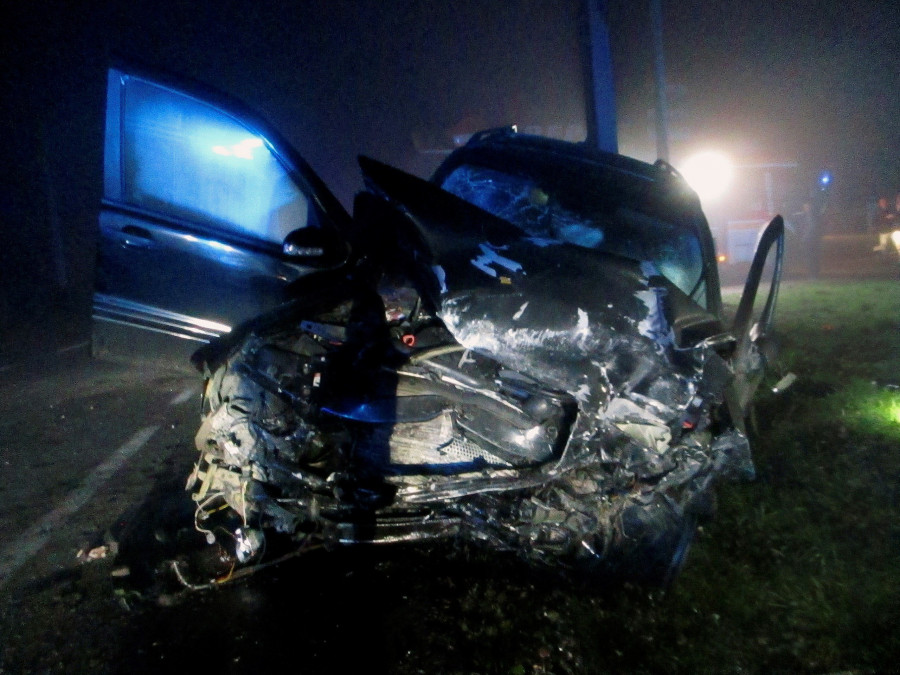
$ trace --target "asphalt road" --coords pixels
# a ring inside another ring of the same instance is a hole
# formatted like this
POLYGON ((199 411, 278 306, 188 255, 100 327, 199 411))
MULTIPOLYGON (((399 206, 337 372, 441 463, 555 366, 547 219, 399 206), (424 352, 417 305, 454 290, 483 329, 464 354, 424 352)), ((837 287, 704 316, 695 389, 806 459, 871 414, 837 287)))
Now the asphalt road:
POLYGON ((0 406, 0 455, 5 479, 0 486, 0 530, 6 534, 0 552, 0 590, 24 568, 30 573, 52 573, 63 563, 44 549, 47 543, 85 546, 89 543, 70 537, 76 531, 84 538, 103 525, 110 511, 133 502, 153 476, 166 469, 173 448, 182 445, 197 417, 200 383, 175 375, 123 368, 108 364, 83 362, 65 364, 40 376, 27 375, 10 383, 0 406))
POLYGON ((0 672, 111 672, 109 649, 119 641, 112 632, 127 624, 127 613, 110 582, 117 534, 130 526, 135 507, 143 503, 158 481, 171 481, 190 464, 190 439, 198 417, 200 380, 179 374, 124 367, 76 357, 84 350, 60 348, 54 365, 46 355, 39 367, 34 362, 10 364, 0 377, 0 533, 0 672), (107 558, 87 563, 84 552, 106 550, 107 558))

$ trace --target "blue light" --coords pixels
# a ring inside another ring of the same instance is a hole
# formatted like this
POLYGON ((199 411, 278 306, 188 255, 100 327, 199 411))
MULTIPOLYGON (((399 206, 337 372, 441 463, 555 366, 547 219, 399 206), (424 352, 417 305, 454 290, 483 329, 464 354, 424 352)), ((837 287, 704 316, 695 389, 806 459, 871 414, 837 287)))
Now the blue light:
POLYGON ((832 176, 829 171, 825 170, 820 173, 819 178, 819 182, 821 189, 826 189, 830 184, 832 180, 832 176))

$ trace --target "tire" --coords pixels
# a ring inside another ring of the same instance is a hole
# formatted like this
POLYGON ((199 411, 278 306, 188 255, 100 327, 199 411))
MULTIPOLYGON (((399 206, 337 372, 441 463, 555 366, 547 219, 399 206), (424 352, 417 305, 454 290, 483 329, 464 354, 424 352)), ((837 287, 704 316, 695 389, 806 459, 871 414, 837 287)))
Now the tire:
POLYGON ((667 496, 655 492, 648 495, 623 497, 622 504, 613 506, 613 513, 606 528, 585 539, 578 553, 582 555, 576 567, 581 574, 595 582, 616 584, 630 582, 648 586, 665 588, 671 585, 683 568, 697 529, 697 515, 687 512, 667 496))

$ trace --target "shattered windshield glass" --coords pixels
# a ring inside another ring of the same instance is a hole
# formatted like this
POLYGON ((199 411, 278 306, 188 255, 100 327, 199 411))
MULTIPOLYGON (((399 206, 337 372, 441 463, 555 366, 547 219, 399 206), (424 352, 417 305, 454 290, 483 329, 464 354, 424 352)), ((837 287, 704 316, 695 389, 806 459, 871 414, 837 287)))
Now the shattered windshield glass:
POLYGON ((641 208, 641 204, 625 196, 604 195, 595 199, 582 193, 576 198, 562 190, 541 185, 531 177, 512 174, 476 165, 461 165, 450 174, 442 185, 444 189, 481 208, 516 225, 534 238, 562 242, 617 255, 642 262, 646 261, 654 264, 659 273, 701 304, 705 305, 704 269, 700 242, 693 232, 679 223, 669 222, 641 208))

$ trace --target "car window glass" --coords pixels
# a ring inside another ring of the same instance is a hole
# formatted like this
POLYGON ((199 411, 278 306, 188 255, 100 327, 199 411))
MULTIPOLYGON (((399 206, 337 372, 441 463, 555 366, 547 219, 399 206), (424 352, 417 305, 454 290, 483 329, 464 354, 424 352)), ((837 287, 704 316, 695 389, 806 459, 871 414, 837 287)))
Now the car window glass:
POLYGON ((203 224, 227 228, 239 234, 280 243, 289 231, 307 226, 309 219, 309 202, 261 138, 218 109, 193 99, 137 79, 129 79, 126 85, 124 105, 123 146, 125 199, 134 205, 203 224))
POLYGON ((539 185, 534 179, 473 165, 462 165, 449 174, 442 186, 446 190, 479 207, 518 226, 530 236, 560 241, 641 261, 653 262, 658 272, 705 307, 705 285, 702 278, 704 269, 700 242, 689 229, 640 210, 639 205, 617 202, 610 194, 592 201, 589 196, 580 195, 578 199, 564 199, 539 185), (577 209, 563 205, 578 204, 577 209))

